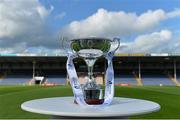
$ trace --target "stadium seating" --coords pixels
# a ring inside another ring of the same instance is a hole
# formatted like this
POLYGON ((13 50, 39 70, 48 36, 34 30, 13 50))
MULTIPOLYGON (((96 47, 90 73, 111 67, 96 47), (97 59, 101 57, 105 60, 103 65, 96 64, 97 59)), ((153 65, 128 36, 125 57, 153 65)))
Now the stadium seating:
POLYGON ((142 77, 142 81, 143 85, 175 85, 168 77, 164 75, 165 76, 161 75, 143 75, 142 77))
POLYGON ((115 75, 115 84, 125 84, 136 85, 137 83, 133 75, 115 75))
MULTIPOLYGON (((159 85, 157 86, 162 85, 176 85, 167 77, 169 76, 163 75, 142 75, 142 81, 143 85, 159 85)), ((0 80, 0 85, 19 85, 28 84, 28 83, 32 78, 32 76, 14 75, 12 76, 6 76, 5 78, 1 79, 0 80)), ((122 84, 137 85, 137 83, 132 73, 132 76, 131 74, 129 75, 125 75, 115 74, 115 84, 122 84)), ((47 82, 49 83, 62 84, 66 84, 66 76, 47 76, 49 77, 45 77, 47 78, 47 82)), ((177 75, 177 79, 180 83, 180 76, 177 75)))
POLYGON ((48 83, 63 84, 66 84, 66 78, 64 77, 48 77, 47 80, 48 83))
POLYGON ((20 77, 14 76, 7 76, 9 77, 2 78, 0 81, 0 85, 19 85, 28 84, 28 83, 32 78, 32 76, 18 76, 20 77))

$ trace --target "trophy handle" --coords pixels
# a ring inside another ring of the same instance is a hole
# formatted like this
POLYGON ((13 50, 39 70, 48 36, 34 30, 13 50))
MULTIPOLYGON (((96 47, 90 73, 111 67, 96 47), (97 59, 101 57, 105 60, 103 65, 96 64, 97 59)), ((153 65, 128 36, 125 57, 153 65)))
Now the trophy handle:
POLYGON ((71 46, 71 42, 68 41, 70 40, 66 37, 62 36, 60 36, 60 45, 63 50, 65 50, 65 51, 68 55, 68 52, 70 52, 74 54, 77 54, 72 50, 71 46))
POLYGON ((110 50, 115 52, 120 46, 120 38, 116 37, 114 38, 113 39, 112 43, 115 43, 117 46, 112 50, 110 50))

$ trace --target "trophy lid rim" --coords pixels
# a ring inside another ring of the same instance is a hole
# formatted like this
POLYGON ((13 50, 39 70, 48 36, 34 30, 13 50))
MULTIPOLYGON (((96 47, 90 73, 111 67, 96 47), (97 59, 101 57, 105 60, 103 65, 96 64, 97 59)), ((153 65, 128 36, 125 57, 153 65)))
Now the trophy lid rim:
POLYGON ((81 40, 90 40, 88 39, 94 40, 98 40, 96 39, 100 40, 104 40, 113 41, 109 38, 101 37, 83 37, 81 38, 75 38, 70 40, 70 41, 81 40))

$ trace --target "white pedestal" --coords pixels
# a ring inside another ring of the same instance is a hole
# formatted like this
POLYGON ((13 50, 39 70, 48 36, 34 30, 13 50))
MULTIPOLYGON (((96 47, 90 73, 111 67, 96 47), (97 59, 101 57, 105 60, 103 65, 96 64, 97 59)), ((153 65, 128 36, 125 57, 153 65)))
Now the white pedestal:
POLYGON ((157 111, 160 109, 160 105, 154 102, 148 101, 147 100, 135 99, 128 98, 116 97, 114 98, 112 104, 106 107, 102 108, 85 108, 80 106, 76 104, 74 104, 74 98, 72 97, 56 97, 54 98, 50 98, 38 99, 25 102, 21 105, 21 107, 23 110, 35 113, 44 114, 52 116, 52 118, 61 118, 59 117, 68 118, 76 117, 79 118, 109 118, 113 117, 124 118, 135 115, 138 115, 145 114, 157 111))

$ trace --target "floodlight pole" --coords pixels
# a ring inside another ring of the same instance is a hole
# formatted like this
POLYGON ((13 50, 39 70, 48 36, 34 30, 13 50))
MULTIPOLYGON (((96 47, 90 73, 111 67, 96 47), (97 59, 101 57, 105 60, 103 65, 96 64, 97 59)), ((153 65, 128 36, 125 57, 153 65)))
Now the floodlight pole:
POLYGON ((176 60, 174 60, 174 79, 176 80, 177 79, 176 72, 176 60))
POLYGON ((138 71, 139 75, 138 76, 140 80, 141 78, 141 61, 139 59, 138 71))
POLYGON ((37 62, 33 61, 33 76, 32 76, 34 80, 35 76, 35 69, 36 65, 35 67, 36 63, 37 62))

